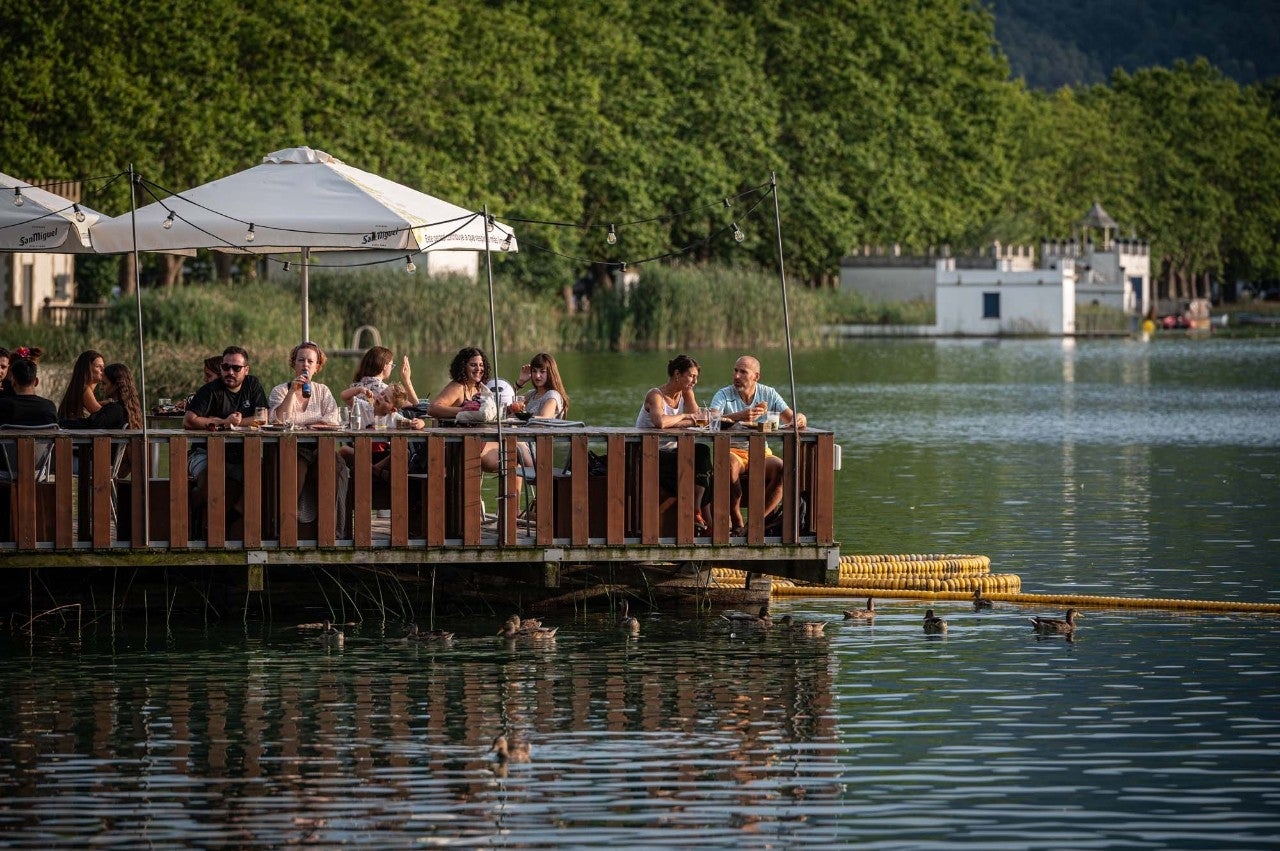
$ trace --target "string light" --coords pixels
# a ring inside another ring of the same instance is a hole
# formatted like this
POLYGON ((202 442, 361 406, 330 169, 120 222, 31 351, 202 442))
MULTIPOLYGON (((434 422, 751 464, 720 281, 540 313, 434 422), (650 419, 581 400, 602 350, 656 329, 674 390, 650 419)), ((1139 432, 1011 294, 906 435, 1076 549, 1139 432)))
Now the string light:
POLYGON ((283 268, 283 272, 287 273, 291 272, 291 261, 285 261, 283 268))
POLYGON ((738 226, 736 221, 732 223, 733 237, 735 241, 740 243, 744 241, 745 235, 738 226))
POLYGON ((627 263, 625 262, 621 262, 620 265, 620 270, 623 274, 627 271, 627 263))
POLYGON ((509 251, 511 247, 512 241, 512 235, 508 234, 504 239, 501 244, 501 250, 505 252, 509 251))
POLYGON ((729 209, 732 207, 732 203, 729 198, 726 197, 723 201, 723 205, 725 209, 729 209))
POLYGON ((413 261, 411 256, 407 255, 405 257, 405 271, 411 274, 416 272, 416 265, 413 261))
POLYGON ((486 223, 487 231, 492 232, 495 227, 495 222, 494 218, 491 214, 486 217, 486 223))
POLYGON ((611 245, 617 244, 617 236, 614 224, 610 224, 606 238, 606 242, 611 245))
POLYGON ((167 216, 162 225, 163 228, 167 230, 171 229, 174 223, 175 215, 174 211, 170 210, 167 216))
POLYGON ((13 202, 14 206, 21 207, 25 203, 21 191, 21 187, 14 187, 14 198, 13 202))
POLYGON ((86 220, 86 215, 79 207, 77 203, 73 203, 73 210, 76 221, 82 223, 86 220))
POLYGON ((245 235, 245 242, 253 242, 255 239, 255 224, 251 222, 245 235))

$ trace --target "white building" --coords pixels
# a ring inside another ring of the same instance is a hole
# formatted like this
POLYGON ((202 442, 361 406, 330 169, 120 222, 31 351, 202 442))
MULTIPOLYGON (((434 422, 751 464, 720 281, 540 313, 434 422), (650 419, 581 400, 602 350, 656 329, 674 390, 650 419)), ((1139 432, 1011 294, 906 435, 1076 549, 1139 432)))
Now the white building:
POLYGON ((1011 264, 1003 262, 994 269, 957 269, 953 259, 937 260, 935 275, 936 334, 953 336, 1002 336, 1021 335, 1074 336, 1076 329, 1076 264, 1072 258, 1062 258, 1050 269, 1015 270, 1011 264))

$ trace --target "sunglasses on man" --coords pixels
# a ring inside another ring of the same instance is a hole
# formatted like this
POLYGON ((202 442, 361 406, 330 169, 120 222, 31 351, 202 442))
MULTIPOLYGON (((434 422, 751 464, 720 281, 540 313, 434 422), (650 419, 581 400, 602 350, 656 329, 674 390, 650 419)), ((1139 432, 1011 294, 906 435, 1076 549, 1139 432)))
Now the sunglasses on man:
POLYGON ((246 368, 247 364, 236 364, 222 363, 220 366, 221 371, 226 372, 237 373, 246 368))

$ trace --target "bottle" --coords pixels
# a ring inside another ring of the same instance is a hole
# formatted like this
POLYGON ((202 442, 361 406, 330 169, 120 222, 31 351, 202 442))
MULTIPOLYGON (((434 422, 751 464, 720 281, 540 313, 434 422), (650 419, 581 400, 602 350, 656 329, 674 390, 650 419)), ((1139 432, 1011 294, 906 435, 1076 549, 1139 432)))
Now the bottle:
POLYGON ((310 381, 308 372, 304 371, 301 375, 304 382, 301 388, 302 397, 309 399, 312 395, 312 386, 310 381))

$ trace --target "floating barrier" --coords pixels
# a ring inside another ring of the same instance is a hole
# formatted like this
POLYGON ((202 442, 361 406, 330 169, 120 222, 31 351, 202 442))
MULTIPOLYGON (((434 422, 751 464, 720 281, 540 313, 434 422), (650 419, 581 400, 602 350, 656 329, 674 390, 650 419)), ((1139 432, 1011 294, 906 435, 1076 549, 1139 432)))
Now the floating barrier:
MULTIPOLYGON (((873 555, 844 555, 841 559, 838 585, 813 585, 773 579, 771 592, 773 596, 784 597, 899 598, 929 601, 971 601, 974 589, 981 588, 984 596, 992 601, 1043 606, 1160 609, 1239 612, 1280 614, 1280 604, 1219 600, 1196 600, 1161 598, 1138 598, 1073 594, 1021 593, 1021 580, 1018 575, 990 573, 990 558, 979 555, 931 554, 877 554, 873 555)), ((746 571, 716 567, 712 578, 721 585, 740 584, 745 581, 746 571)))

